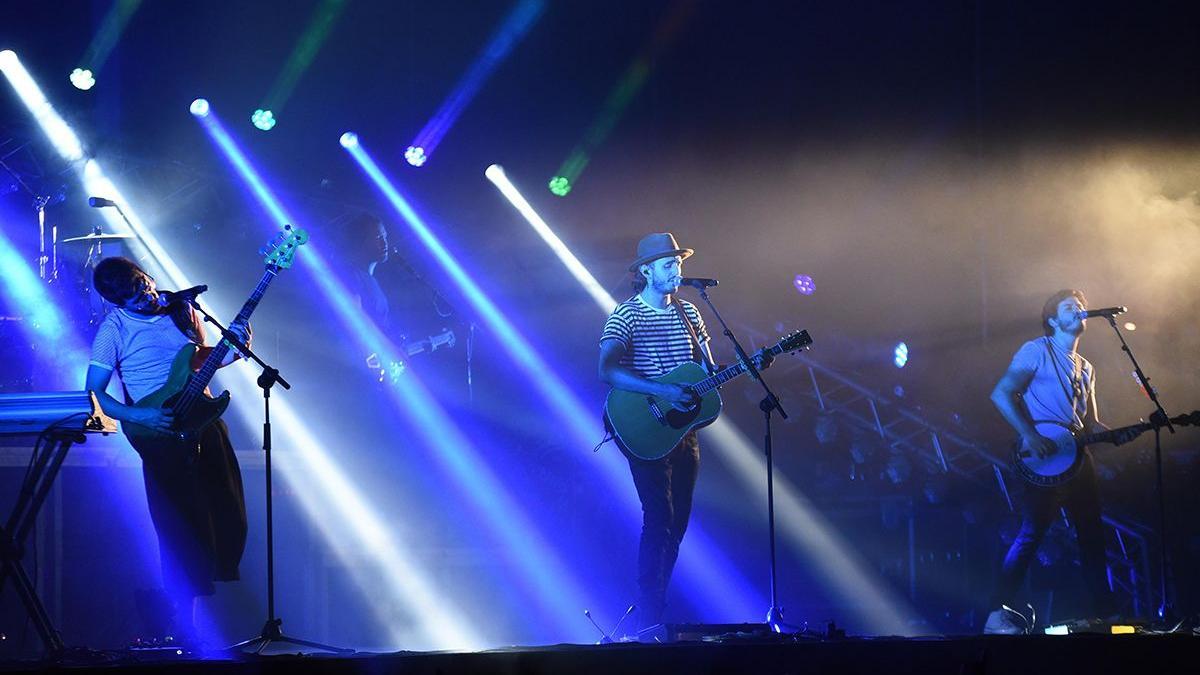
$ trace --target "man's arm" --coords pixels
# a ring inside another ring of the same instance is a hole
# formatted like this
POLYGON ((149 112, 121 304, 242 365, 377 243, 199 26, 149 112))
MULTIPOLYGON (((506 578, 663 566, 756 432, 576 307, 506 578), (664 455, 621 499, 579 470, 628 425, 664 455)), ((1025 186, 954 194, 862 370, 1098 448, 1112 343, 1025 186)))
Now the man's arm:
POLYGON ((103 412, 110 417, 125 422, 131 422, 165 432, 171 430, 172 416, 170 411, 157 408, 141 408, 121 403, 106 392, 113 371, 90 363, 87 371, 85 388, 89 391, 94 392, 103 412))
POLYGON ((673 404, 688 405, 695 402, 696 398, 691 391, 677 384, 655 382, 638 374, 629 368, 620 365, 620 361, 625 352, 625 347, 617 339, 606 339, 601 342, 600 350, 599 371, 600 379, 615 388, 623 390, 657 396, 673 404))
POLYGON ((994 388, 990 398, 1004 418, 1040 457, 1048 456, 1056 451, 1054 443, 1037 432, 1027 410, 1019 398, 1019 394, 1026 390, 1033 377, 1033 371, 1018 367, 1013 363, 1005 373, 994 388))

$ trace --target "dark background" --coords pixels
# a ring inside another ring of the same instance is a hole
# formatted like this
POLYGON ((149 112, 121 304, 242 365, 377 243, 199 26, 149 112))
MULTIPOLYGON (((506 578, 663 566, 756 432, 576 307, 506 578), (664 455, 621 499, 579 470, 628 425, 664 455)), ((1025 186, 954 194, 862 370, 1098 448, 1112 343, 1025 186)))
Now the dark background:
MULTIPOLYGON (((1197 12, 1194 3, 998 3, 553 2, 483 86, 423 169, 408 167, 401 155, 511 8, 501 1, 460 4, 351 0, 268 134, 249 124, 318 2, 143 2, 87 93, 67 82, 110 2, 7 3, 2 12, 0 47, 13 50, 179 262, 232 305, 259 275, 256 261, 230 252, 257 248, 265 216, 186 109, 203 95, 306 227, 332 238, 335 219, 365 208, 382 215, 402 256, 459 310, 451 321, 458 331, 476 319, 456 289, 337 142, 352 129, 450 248, 585 403, 598 406, 605 390, 593 375, 602 313, 482 174, 498 162, 578 257, 619 300, 628 292, 624 271, 642 234, 667 229, 696 251, 686 273, 722 279, 714 298, 737 332, 758 347, 799 326, 817 339, 812 357, 941 424, 1002 450, 1010 434, 986 398, 1016 347, 1037 334, 1041 302, 1058 288, 1082 287, 1094 306, 1129 305, 1132 345, 1173 413, 1195 408, 1200 342, 1194 329, 1200 244, 1197 12), (642 58, 649 75, 566 199, 550 195, 545 184, 581 139, 628 68, 642 58), (795 274, 812 275, 818 291, 802 297, 791 286, 795 274), (891 365, 893 346, 903 340, 911 351, 906 369, 891 365), (673 12, 679 27, 652 48, 653 36, 673 12)), ((839 443, 818 445, 807 370, 783 361, 772 374, 795 414, 781 430, 780 474, 807 494, 877 575, 915 608, 913 632, 977 630, 996 558, 1013 523, 1000 491, 954 484, 940 505, 923 498, 924 464, 897 486, 881 476, 892 453, 881 447, 860 466, 843 446, 863 435, 844 422, 839 443), (911 548, 902 520, 916 523, 911 548)), ((528 386, 514 380, 496 337, 483 331, 476 346, 477 404, 461 415, 551 540, 561 534, 568 559, 618 614, 631 587, 634 524, 589 483, 591 453, 565 444, 528 386), (605 566, 589 555, 616 551, 605 566)), ((263 355, 322 387, 293 399, 326 431, 356 448, 337 457, 350 472, 378 479, 363 494, 394 509, 407 485, 420 505, 411 536, 459 564, 489 547, 469 519, 430 495, 387 431, 397 421, 376 416, 378 438, 330 413, 331 399, 370 411, 381 394, 350 377, 363 355, 342 353, 308 282, 280 282, 256 319, 263 355)), ((764 510, 718 453, 707 453, 696 514, 749 578, 765 588, 764 510)), ((68 167, 57 158, 8 87, 0 96, 0 137, 12 163, 40 190, 67 189, 48 215, 67 237, 98 222, 68 167)), ((1111 332, 1093 321, 1081 350, 1097 366, 1101 417, 1116 427, 1150 413, 1111 332)), ((1183 607, 1196 611, 1192 560, 1200 543, 1186 507, 1197 445, 1186 429, 1166 444, 1183 607)), ((1147 438, 1103 456, 1107 504, 1128 523, 1153 523, 1147 438)), ((825 596, 805 554, 785 555, 783 604, 804 621, 842 620, 861 599, 825 596)), ((416 335, 450 326, 430 310, 426 290, 394 259, 379 270, 406 332, 416 335)), ((588 640, 587 626, 557 627, 521 614, 519 598, 502 597, 492 641, 588 640)), ((1067 594, 1050 616, 1072 616, 1071 555, 1069 550, 1034 571, 1030 599, 1043 608, 1057 587, 1067 594)), ((446 405, 458 412, 463 344, 414 367, 446 405)), ((36 227, 26 194, 3 195, 4 233, 32 257, 36 227)), ((743 381, 726 388, 726 417, 758 439, 756 391, 743 381)), ((330 593, 296 582, 310 615, 367 616, 370 594, 347 590, 341 610, 316 610, 330 593)), ((226 606, 230 623, 256 630, 255 604, 226 606)), ((305 621, 315 638, 351 642, 360 635, 305 621)), ((678 597, 677 619, 744 620, 756 617, 712 617, 678 597)), ((257 425, 233 425, 241 449, 257 448, 257 425)), ((505 570, 485 566, 471 588, 495 588, 505 570)), ((356 644, 395 647, 369 619, 360 619, 371 636, 356 644)), ((319 545, 311 527, 283 560, 319 545)), ((721 358, 731 352, 710 324, 721 358)))

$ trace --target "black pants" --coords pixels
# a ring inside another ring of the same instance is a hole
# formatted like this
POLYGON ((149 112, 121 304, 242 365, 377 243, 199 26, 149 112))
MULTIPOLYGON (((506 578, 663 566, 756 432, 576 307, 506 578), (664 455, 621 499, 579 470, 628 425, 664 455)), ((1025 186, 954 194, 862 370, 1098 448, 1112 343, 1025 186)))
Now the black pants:
POLYGON ((627 455, 635 485, 643 509, 643 525, 639 544, 638 567, 638 619, 639 629, 659 623, 665 606, 666 591, 678 554, 680 544, 688 525, 699 466, 699 444, 695 434, 691 433, 684 437, 678 445, 664 458, 648 461, 627 455))
POLYGON ((194 458, 176 453, 142 453, 144 476, 150 513, 158 538, 165 590, 177 601, 215 593, 213 581, 230 581, 239 579, 238 566, 246 543, 247 523, 241 474, 224 422, 218 419, 201 434, 199 455, 194 458))
POLYGON ((990 608, 996 610, 1001 604, 1014 605, 1014 599, 1040 543, 1061 507, 1065 508, 1075 528, 1084 580, 1090 595, 1092 616, 1107 617, 1114 611, 1107 579, 1105 544, 1096 476, 1090 454, 1085 456, 1084 463, 1077 475, 1065 484, 1053 488, 1030 486, 1026 492, 1022 525, 1004 560, 990 608))

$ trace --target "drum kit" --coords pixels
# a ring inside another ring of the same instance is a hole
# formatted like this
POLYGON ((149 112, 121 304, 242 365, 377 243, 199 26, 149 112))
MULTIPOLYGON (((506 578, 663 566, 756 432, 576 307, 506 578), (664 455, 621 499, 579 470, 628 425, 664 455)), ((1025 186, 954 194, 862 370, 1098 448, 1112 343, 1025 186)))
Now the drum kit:
MULTIPOLYGON (((130 234, 104 232, 98 224, 87 234, 58 239, 58 226, 50 227, 49 252, 45 245, 45 227, 40 227, 43 238, 38 257, 37 270, 51 300, 62 310, 65 320, 76 325, 80 334, 89 336, 110 307, 93 291, 91 282, 93 268, 104 256, 104 247, 123 243, 135 237, 130 234)), ((34 388, 37 345, 32 342, 26 324, 27 318, 0 304, 0 353, 6 354, 5 367, 0 368, 0 393, 26 391, 34 388)), ((43 212, 39 211, 39 226, 43 223, 43 212)))

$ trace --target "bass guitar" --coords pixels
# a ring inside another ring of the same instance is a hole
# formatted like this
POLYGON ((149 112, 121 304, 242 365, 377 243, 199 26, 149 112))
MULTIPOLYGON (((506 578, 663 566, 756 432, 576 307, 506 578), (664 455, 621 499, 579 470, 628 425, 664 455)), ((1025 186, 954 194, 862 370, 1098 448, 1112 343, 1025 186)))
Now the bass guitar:
MULTIPOLYGON (((198 369, 193 370, 193 360, 200 347, 195 344, 184 345, 174 358, 166 385, 133 403, 135 407, 168 409, 173 415, 172 431, 168 433, 134 423, 124 422, 121 429, 135 449, 144 456, 178 452, 198 453, 200 433, 218 419, 228 407, 230 396, 228 390, 213 398, 206 393, 206 388, 232 346, 223 340, 211 350, 198 369)), ((260 251, 264 256, 265 272, 234 321, 233 325, 245 325, 273 280, 281 270, 291 267, 297 248, 309 240, 306 231, 288 225, 275 239, 260 251)))
MULTIPOLYGON (((1077 473, 1083 462, 1085 447, 1096 443, 1109 443, 1119 445, 1132 440, 1144 432, 1167 425, 1151 421, 1090 434, 1062 423, 1041 421, 1034 425, 1039 434, 1051 440, 1055 445, 1055 451, 1042 457, 1021 438, 1013 443, 1012 462, 1015 470, 1028 482, 1043 486, 1057 486, 1069 480, 1077 473)), ((1171 418, 1170 422, 1177 426, 1200 426, 1200 410, 1171 418)))
MULTIPOLYGON (((685 408, 672 405, 660 397, 613 388, 608 394, 604 408, 604 423, 618 445, 631 455, 646 460, 654 460, 665 456, 691 431, 711 424, 719 415, 723 405, 717 387, 748 371, 744 363, 731 365, 711 375, 698 363, 688 362, 653 380, 659 382, 683 385, 699 398, 697 403, 685 408)), ((813 342, 807 331, 796 331, 784 337, 774 346, 760 350, 773 356, 785 353, 792 353, 809 347, 813 342)))

